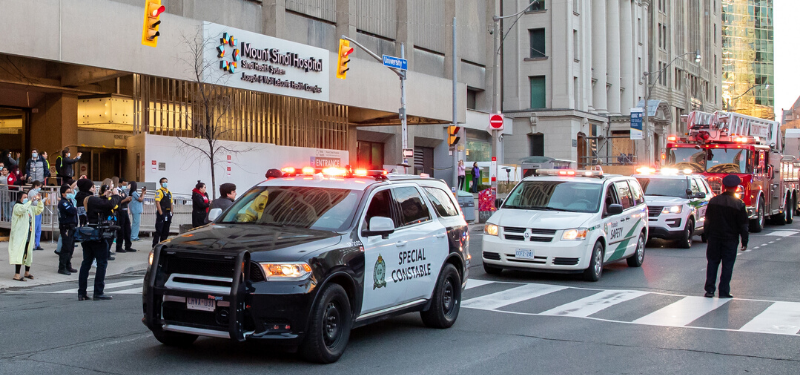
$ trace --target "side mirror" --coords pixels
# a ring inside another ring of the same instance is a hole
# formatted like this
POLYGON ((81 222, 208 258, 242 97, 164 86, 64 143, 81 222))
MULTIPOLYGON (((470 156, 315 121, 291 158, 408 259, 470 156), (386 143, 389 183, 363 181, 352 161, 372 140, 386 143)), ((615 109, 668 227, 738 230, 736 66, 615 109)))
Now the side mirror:
POLYGON ((210 210, 208 214, 208 220, 211 221, 215 221, 222 213, 222 209, 220 208, 214 208, 210 210))
POLYGON ((369 219, 369 229, 361 231, 365 237, 380 236, 387 236, 395 231, 395 227, 394 223, 392 219, 387 217, 376 216, 369 219))
POLYGON ((695 198, 702 199, 706 198, 706 194, 702 192, 700 192, 695 195, 695 198))
POLYGON ((609 216, 618 215, 622 213, 623 213, 623 209, 622 205, 618 204, 612 204, 608 206, 607 212, 609 216))
POLYGON ((691 198, 695 195, 694 194, 691 189, 686 189, 685 192, 687 197, 691 198))

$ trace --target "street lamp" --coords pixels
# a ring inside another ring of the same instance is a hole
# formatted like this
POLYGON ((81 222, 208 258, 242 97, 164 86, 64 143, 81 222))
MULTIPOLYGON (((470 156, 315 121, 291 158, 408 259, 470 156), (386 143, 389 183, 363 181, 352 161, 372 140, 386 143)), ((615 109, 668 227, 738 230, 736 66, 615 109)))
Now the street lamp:
POLYGON ((755 88, 756 88, 763 85, 765 90, 769 90, 770 84, 766 82, 763 83, 754 85, 749 88, 743 93, 742 94, 735 97, 729 97, 725 98, 725 104, 726 112, 730 112, 731 110, 730 111, 731 102, 742 97, 748 93, 755 88))
POLYGON ((643 79, 645 82, 645 94, 643 120, 643 125, 645 133, 645 154, 648 166, 651 162, 650 155, 650 149, 649 145, 650 139, 648 119, 649 119, 648 112, 648 104, 652 89, 655 84, 655 82, 651 85, 648 77, 658 72, 656 83, 661 77, 662 73, 666 71, 675 61, 687 55, 695 54, 695 63, 701 63, 702 57, 699 49, 694 52, 689 52, 676 57, 661 69, 655 72, 643 72, 643 79))

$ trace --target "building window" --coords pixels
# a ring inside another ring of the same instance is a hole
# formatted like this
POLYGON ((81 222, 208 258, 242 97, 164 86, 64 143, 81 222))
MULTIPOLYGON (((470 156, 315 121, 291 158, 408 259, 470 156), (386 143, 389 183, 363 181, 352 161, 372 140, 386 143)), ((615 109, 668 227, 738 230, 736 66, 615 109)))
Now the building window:
POLYGON ((577 30, 573 30, 573 45, 574 59, 577 61, 581 60, 580 59, 580 55, 579 50, 580 52, 580 46, 579 35, 577 30))
POLYGON ((544 156, 544 135, 540 133, 532 134, 528 135, 529 143, 530 156, 544 156))
POLYGON ((662 48, 665 50, 667 49, 668 41, 668 37, 666 24, 661 27, 663 28, 663 32, 662 33, 664 37, 663 40, 663 44, 662 48))
POLYGON ((659 23, 658 26, 658 43, 660 49, 663 43, 663 39, 661 23, 659 23))
POLYGON ((357 144, 357 167, 375 170, 382 169, 384 168, 384 144, 376 142, 358 141, 357 144))
POLYGON ((545 6, 545 0, 537 0, 532 3, 526 11, 528 12, 541 11, 546 9, 545 6))
POLYGON ((530 47, 530 58, 539 58, 546 57, 545 51, 546 49, 545 33, 545 29, 541 28, 541 29, 529 29, 530 47))
POLYGON ((574 100, 574 109, 579 110, 583 109, 582 108, 581 97, 581 93, 579 85, 579 78, 574 76, 573 80, 574 100))
POLYGON ((529 78, 530 82, 531 104, 531 109, 537 109, 546 108, 546 76, 535 76, 529 78))
POLYGON ((477 110, 477 100, 478 90, 473 89, 468 87, 467 92, 467 109, 473 110, 477 110))

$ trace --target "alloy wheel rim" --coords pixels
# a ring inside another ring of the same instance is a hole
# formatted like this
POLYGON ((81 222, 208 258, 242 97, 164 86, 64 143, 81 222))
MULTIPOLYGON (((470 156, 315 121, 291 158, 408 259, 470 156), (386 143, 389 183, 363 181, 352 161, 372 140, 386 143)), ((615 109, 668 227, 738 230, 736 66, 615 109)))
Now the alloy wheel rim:
POLYGON ((446 315, 450 315, 454 309, 455 303, 454 305, 455 300, 453 284, 451 279, 447 278, 445 282, 444 289, 442 295, 442 301, 443 311, 446 315))
POLYGON ((644 252, 643 240, 642 236, 640 236, 637 245, 637 258, 639 262, 639 263, 643 262, 644 252))
POLYGON ((601 253, 598 249, 598 251, 596 251, 595 260, 595 274, 599 276, 601 274, 602 270, 602 260, 601 253))
POLYGON ((323 317, 324 331, 324 338, 325 344, 329 347, 335 343, 338 338, 340 330, 340 315, 338 307, 335 302, 330 302, 327 307, 323 317))

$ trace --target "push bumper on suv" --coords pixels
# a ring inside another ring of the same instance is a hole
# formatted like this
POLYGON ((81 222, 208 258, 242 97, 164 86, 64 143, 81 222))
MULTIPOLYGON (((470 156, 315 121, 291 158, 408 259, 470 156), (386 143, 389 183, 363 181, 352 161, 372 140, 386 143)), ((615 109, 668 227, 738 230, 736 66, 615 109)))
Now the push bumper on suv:
POLYGON ((313 297, 312 293, 303 293, 309 289, 295 283, 288 285, 281 282, 267 283, 258 264, 250 261, 250 253, 246 250, 233 255, 211 255, 199 252, 173 251, 159 247, 154 252, 153 264, 146 275, 143 297, 143 322, 149 329, 175 332, 243 341, 247 339, 264 339, 295 346, 301 342, 313 297), (206 310, 189 309, 188 299, 205 300, 206 310))
POLYGON ((485 264, 506 268, 529 269, 551 272, 579 272, 588 268, 590 255, 586 253, 591 251, 593 242, 589 240, 575 240, 571 241, 561 240, 563 230, 530 229, 518 231, 523 228, 501 227, 500 232, 497 236, 483 235, 483 248, 482 259, 485 264), (518 249, 533 250, 534 259, 520 259, 515 256, 518 249))

